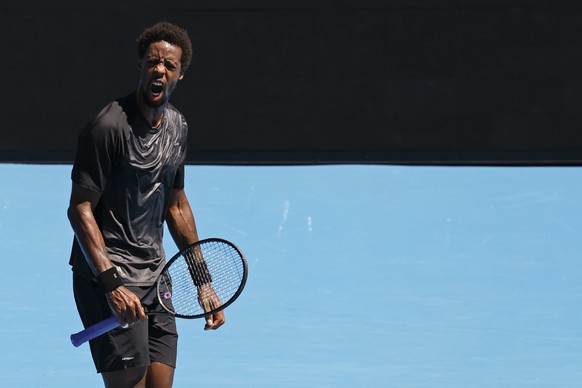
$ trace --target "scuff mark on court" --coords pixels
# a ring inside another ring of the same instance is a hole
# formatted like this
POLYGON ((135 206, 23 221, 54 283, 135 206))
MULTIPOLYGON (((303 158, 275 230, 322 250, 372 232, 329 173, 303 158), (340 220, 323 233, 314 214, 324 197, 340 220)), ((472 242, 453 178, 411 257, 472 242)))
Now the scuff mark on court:
POLYGON ((277 236, 279 238, 284 228, 284 224, 285 224, 288 218, 289 211, 290 207, 290 201, 286 200, 284 204, 281 221, 278 227, 277 236))

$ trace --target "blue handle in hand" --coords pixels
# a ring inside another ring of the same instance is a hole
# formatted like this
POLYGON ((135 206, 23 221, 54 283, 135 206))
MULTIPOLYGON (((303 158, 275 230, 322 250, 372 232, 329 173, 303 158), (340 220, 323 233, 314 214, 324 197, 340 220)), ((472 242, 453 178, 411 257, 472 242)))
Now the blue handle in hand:
POLYGON ((93 339, 107 332, 120 326, 120 323, 115 315, 109 318, 85 329, 75 334, 70 335, 71 341, 74 346, 77 347, 88 341, 93 339))

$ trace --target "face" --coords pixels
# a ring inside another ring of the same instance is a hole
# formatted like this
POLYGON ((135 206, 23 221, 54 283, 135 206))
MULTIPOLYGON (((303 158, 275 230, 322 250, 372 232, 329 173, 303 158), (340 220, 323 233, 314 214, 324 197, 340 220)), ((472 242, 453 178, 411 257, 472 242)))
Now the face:
POLYGON ((139 79, 137 91, 148 106, 155 108, 162 106, 168 101, 178 81, 183 78, 183 73, 180 59, 182 54, 182 49, 178 46, 163 41, 151 43, 138 65, 139 73, 139 79))

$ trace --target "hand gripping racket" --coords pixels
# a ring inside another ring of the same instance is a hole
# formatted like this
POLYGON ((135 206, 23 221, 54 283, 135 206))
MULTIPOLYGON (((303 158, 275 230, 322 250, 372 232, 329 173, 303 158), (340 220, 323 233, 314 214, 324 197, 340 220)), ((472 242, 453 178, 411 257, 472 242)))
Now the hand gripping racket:
MULTIPOLYGON (((143 304, 155 291, 157 300, 165 311, 161 312, 148 311, 148 306, 144 304, 145 314, 167 314, 182 318, 200 318, 214 314, 226 308, 240 295, 246 283, 248 268, 246 261, 241 251, 233 244, 223 239, 211 238, 190 245, 179 252, 170 259, 163 269, 154 285, 141 300, 143 304), (206 284, 211 286, 221 302, 217 305, 211 305, 202 306, 199 297, 199 290, 207 289, 206 284)), ((109 318, 70 336, 72 344, 77 347, 84 343, 120 326, 118 318, 114 315, 109 318)))

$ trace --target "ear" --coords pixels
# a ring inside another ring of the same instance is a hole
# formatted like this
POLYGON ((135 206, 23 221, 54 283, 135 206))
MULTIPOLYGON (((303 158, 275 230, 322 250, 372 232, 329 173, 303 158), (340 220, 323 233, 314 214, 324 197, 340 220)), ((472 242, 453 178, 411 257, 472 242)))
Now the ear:
POLYGON ((182 71, 180 74, 179 78, 178 79, 178 80, 182 80, 184 77, 185 73, 182 71))

